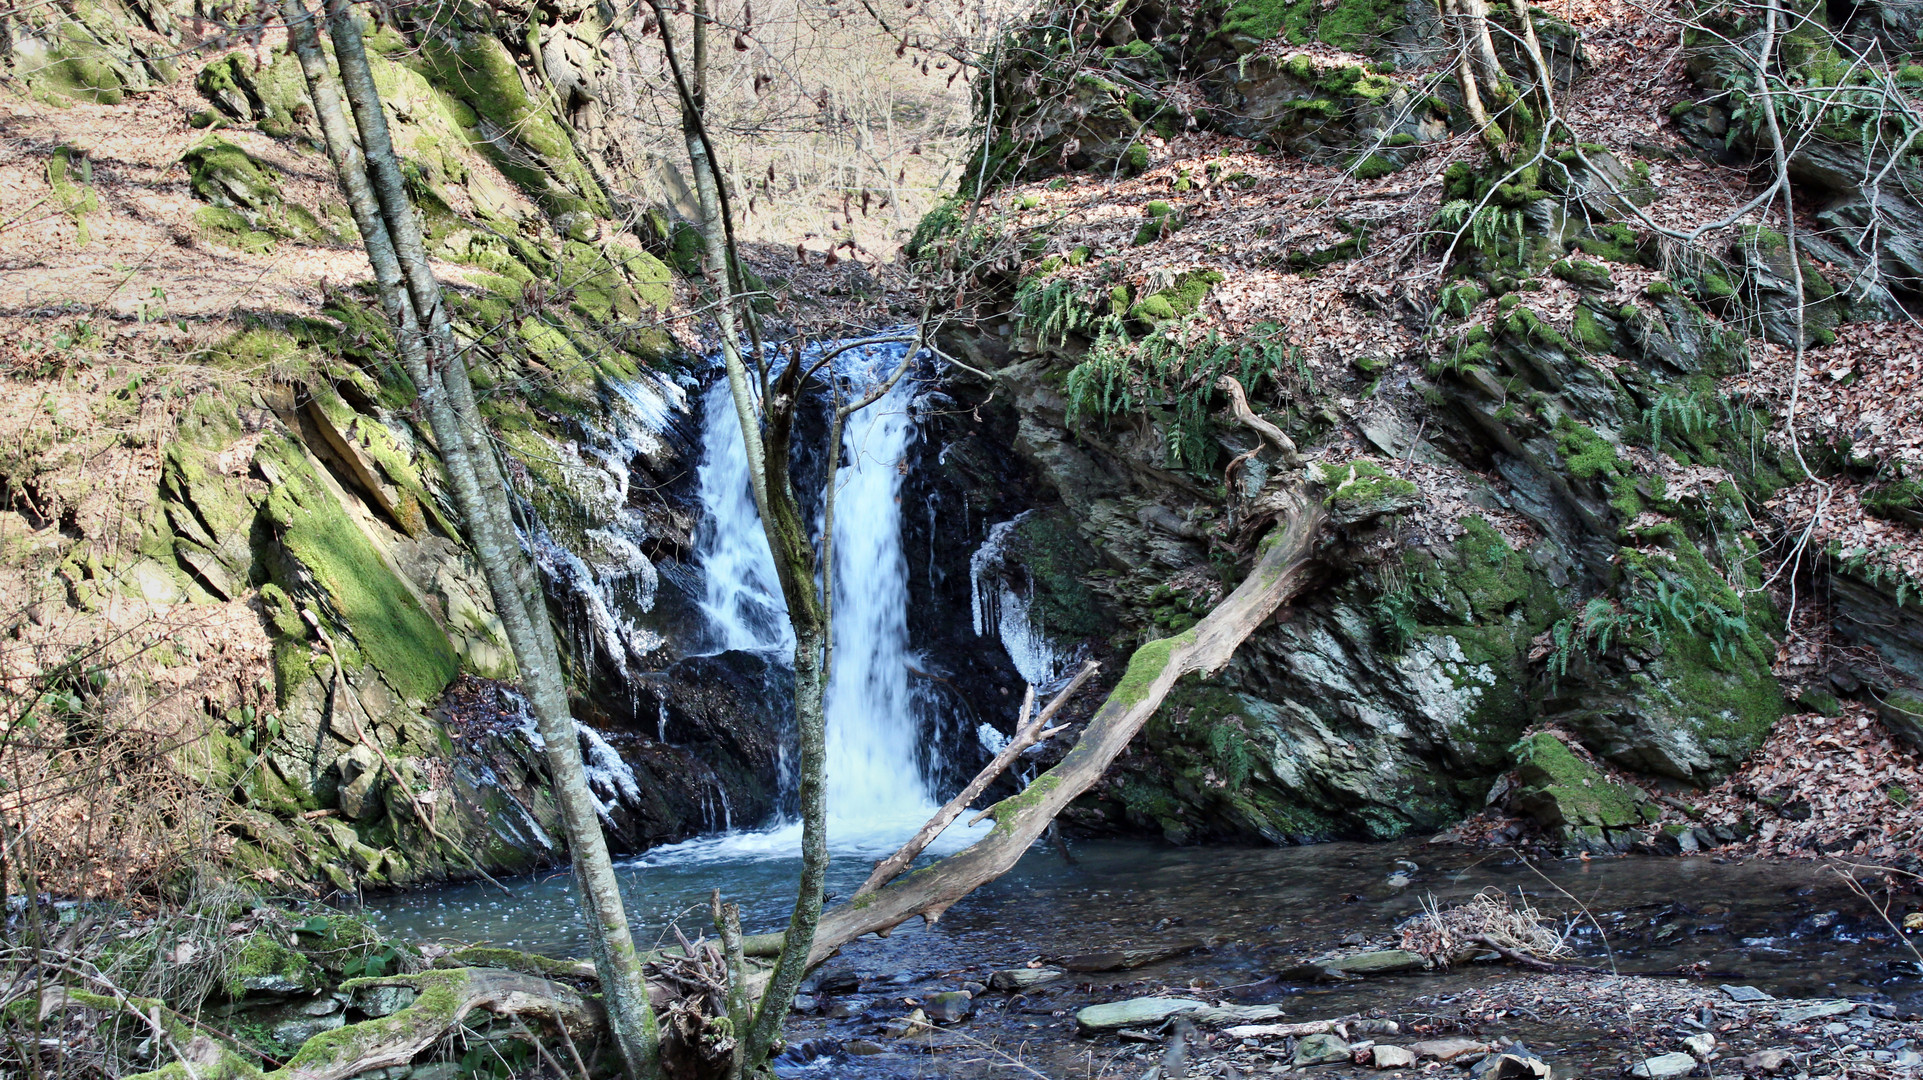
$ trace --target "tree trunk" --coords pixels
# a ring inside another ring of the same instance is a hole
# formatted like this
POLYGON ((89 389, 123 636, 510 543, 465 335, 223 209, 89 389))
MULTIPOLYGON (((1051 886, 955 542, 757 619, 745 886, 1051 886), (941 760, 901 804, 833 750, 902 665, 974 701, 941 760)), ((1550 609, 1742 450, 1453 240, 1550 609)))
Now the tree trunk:
POLYGON ((958 899, 1009 870, 1062 809, 1099 779, 1183 674, 1219 671, 1249 634, 1302 587, 1325 512, 1320 502, 1296 494, 1291 512, 1263 545, 1261 556, 1245 580, 1194 627, 1179 636, 1150 642, 1137 649, 1124 676, 1086 727, 1076 747, 1056 766, 1035 779, 1026 790, 997 804, 988 811, 997 823, 989 837, 919 873, 826 913, 811 948, 810 964, 819 964, 847 943, 869 932, 884 934, 915 914, 932 923, 958 899))
MULTIPOLYGON (((327 0, 328 21, 346 95, 359 129, 368 173, 356 181, 351 154, 334 155, 359 221, 365 215, 369 187, 386 231, 363 225, 371 259, 395 259, 411 303, 399 304, 397 331, 407 369, 428 414, 472 543, 481 561, 542 734, 569 845, 576 885, 589 916, 590 934, 616 1040, 631 1076, 651 1076, 656 1069, 657 1041, 641 968, 587 778, 544 603, 512 528, 506 491, 473 403, 471 387, 448 328, 439 288, 425 254, 417 219, 406 192, 352 6, 347 0, 327 0)), ((326 115, 328 95, 316 94, 316 112, 326 115)))
MULTIPOLYGON (((824 901, 828 856, 826 838, 824 705, 828 627, 823 598, 830 586, 825 576, 818 592, 816 551, 793 489, 787 463, 795 409, 802 390, 802 357, 796 353, 777 387, 768 389, 758 410, 747 366, 740 353, 733 278, 736 258, 725 192, 712 145, 703 128, 707 6, 698 0, 693 15, 692 74, 682 68, 668 14, 659 0, 650 0, 682 105, 683 132, 698 197, 705 254, 704 274, 712 291, 725 368, 747 455, 752 493, 767 536, 795 636, 794 668, 802 834, 802 866, 796 901, 777 962, 742 1040, 738 1063, 749 1074, 761 1068, 779 1035, 795 992, 805 972, 824 901)), ((765 369, 766 359, 756 353, 757 370, 765 369)))

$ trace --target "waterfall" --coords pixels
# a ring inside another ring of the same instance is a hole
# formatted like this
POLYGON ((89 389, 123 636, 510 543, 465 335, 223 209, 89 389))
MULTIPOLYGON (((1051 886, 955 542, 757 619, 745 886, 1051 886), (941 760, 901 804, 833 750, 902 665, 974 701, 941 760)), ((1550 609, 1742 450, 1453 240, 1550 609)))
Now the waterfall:
POLYGON ((704 590, 700 603, 712 636, 710 652, 744 650, 792 655, 793 638, 769 546, 753 500, 738 416, 726 379, 718 379, 707 392, 702 403, 702 454, 697 476, 698 497, 703 513, 696 534, 696 559, 703 572, 704 590))
MULTIPOLYGON (((908 564, 902 541, 901 464, 917 433, 910 409, 915 387, 905 377, 885 397, 849 418, 843 431, 842 464, 835 479, 833 634, 834 666, 826 697, 829 807, 834 824, 866 832, 913 831, 933 812, 934 804, 924 785, 908 677, 908 564)), ((875 350, 879 356, 858 356, 849 375, 852 393, 885 379, 898 361, 900 350, 875 350)))
MULTIPOLYGON (((850 417, 843 432, 840 468, 834 478, 832 672, 826 692, 828 829, 830 845, 839 852, 889 852, 932 814, 936 805, 922 777, 938 763, 922 745, 908 669, 922 665, 910 650, 907 621, 909 571, 902 533, 903 462, 918 436, 912 410, 918 386, 905 376, 885 397, 850 417)), ((705 517, 697 532, 697 557, 706 581, 701 603, 710 623, 712 650, 743 649, 766 652, 787 664, 794 644, 765 536, 753 504, 739 426, 726 382, 718 381, 705 396, 703 446, 697 489, 705 517)), ((799 822, 787 821, 756 831, 702 838, 652 850, 642 861, 658 863, 792 856, 799 847, 799 822)), ((903 345, 880 345, 844 352, 832 365, 843 395, 863 394, 883 382, 904 357, 903 345)), ((952 829, 947 843, 970 834, 952 829)))

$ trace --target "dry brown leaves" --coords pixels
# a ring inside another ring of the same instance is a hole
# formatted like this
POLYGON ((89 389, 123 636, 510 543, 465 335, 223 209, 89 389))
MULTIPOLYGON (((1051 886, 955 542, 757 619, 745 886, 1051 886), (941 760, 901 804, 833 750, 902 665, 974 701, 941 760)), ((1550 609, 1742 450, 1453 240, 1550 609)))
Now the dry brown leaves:
POLYGON ((1781 416, 1789 413, 1792 392, 1796 398, 1795 431, 1803 443, 1847 447, 1856 462, 1913 469, 1912 475, 1923 475, 1923 327, 1911 322, 1851 323, 1837 328, 1835 344, 1807 349, 1799 374, 1793 351, 1780 345, 1756 346, 1752 371, 1726 380, 1726 389, 1766 404, 1781 416))
POLYGON ((1747 840, 1715 850, 1724 853, 1803 858, 1840 855, 1885 862, 1914 854, 1923 841, 1923 757, 1895 739, 1866 706, 1851 702, 1839 718, 1805 713, 1779 721, 1766 744, 1741 767, 1697 802, 1702 820, 1730 824, 1746 818, 1757 821, 1754 834, 1747 840))

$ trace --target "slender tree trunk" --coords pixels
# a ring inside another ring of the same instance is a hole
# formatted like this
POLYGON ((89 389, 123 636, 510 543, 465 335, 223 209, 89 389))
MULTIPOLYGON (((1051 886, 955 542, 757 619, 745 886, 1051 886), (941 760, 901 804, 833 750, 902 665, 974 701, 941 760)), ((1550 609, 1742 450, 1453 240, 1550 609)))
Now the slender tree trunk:
POLYGON ((360 133, 367 171, 358 169, 336 98, 314 89, 324 85, 324 61, 299 0, 284 0, 328 142, 383 286, 383 301, 395 323, 402 354, 438 442, 463 516, 518 663, 543 738, 567 837, 577 888, 585 908, 612 1029, 630 1075, 651 1077, 657 1069, 658 1041, 641 968, 583 764, 544 602, 512 528, 505 489, 473 401, 471 386, 451 337, 439 287, 425 254, 419 226, 405 188, 353 10, 348 0, 327 0, 328 21, 346 95, 360 133), (386 294, 404 283, 409 303, 394 303, 386 294), (399 274, 381 272, 397 263, 399 274))
MULTIPOLYGON (((752 492, 771 548, 795 637, 795 704, 800 765, 800 799, 803 824, 802 866, 795 905, 775 967, 742 1040, 739 1064, 749 1074, 761 1067, 779 1036, 793 997, 805 972, 824 901, 827 866, 824 707, 829 629, 823 596, 831 584, 825 579, 817 589, 815 549, 795 495, 788 468, 789 444, 796 406, 802 391, 802 358, 796 354, 779 383, 764 394, 765 427, 739 346, 734 278, 736 253, 717 161, 703 126, 707 44, 707 0, 696 0, 691 41, 692 73, 683 69, 666 9, 656 0, 650 0, 682 104, 683 131, 701 212, 707 282, 712 289, 724 363, 748 461, 752 492)), ((758 370, 767 361, 757 353, 758 370)))

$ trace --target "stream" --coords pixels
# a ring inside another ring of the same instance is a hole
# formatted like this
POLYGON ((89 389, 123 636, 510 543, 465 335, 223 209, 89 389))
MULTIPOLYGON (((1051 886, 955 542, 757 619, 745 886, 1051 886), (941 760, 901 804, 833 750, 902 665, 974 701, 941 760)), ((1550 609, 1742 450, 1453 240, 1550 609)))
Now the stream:
MULTIPOLYGON (((1529 864, 1513 854, 1410 841, 1294 847, 1175 847, 1140 840, 1083 840, 1036 846, 1010 873, 958 903, 933 928, 913 920, 887 939, 861 939, 828 964, 799 1004, 781 1071, 792 1076, 1105 1076, 1116 1041, 1076 1039, 1071 1012, 1086 1004, 1188 987, 1247 1003, 1287 1002, 1292 1019, 1397 1009, 1519 976, 1515 969, 1479 964, 1442 973, 1323 985, 1287 982, 1290 966, 1343 944, 1393 947, 1396 927, 1427 904, 1459 902, 1488 887, 1523 896, 1568 933, 1581 963, 1620 971, 1754 986, 1781 997, 1852 996, 1923 1010, 1917 968, 1895 935, 1841 877, 1819 865, 1634 857, 1529 864), (1134 970, 1078 973, 1033 999, 990 993, 961 1031, 985 1051, 941 1060, 881 1044, 883 1026, 921 995, 986 980, 990 971, 1038 960, 1127 947, 1188 944, 1184 954, 1134 970)), ((917 437, 912 376, 846 427, 835 517, 834 672, 828 693, 830 898, 850 896, 869 870, 933 812, 942 749, 924 736, 932 703, 918 699, 906 671, 923 662, 908 646, 901 496, 905 455, 917 437)), ((675 922, 691 939, 707 932, 709 890, 740 903, 749 933, 784 927, 798 874, 799 823, 780 817, 747 829, 723 815, 731 829, 651 850, 620 867, 630 918, 643 948, 672 942, 675 922)), ((792 646, 724 383, 703 396, 704 435, 698 485, 704 515, 695 544, 706 586, 699 598, 713 652, 753 650, 781 664, 792 646)), ((508 881, 509 892, 474 883, 365 899, 359 912, 402 940, 491 944, 555 956, 588 955, 584 928, 565 869, 508 881)), ((975 610, 953 613, 1032 680, 1051 681, 1068 665, 1030 633, 1023 596, 983 583, 1009 523, 997 524, 975 561, 975 610)), ((846 391, 873 385, 901 360, 898 345, 851 352, 836 365, 846 391)), ((1581 1042, 1582 1034, 1550 1024, 1529 1031, 1550 1046, 1581 1042)), ((957 826, 924 859, 958 849, 973 837, 957 826)))

